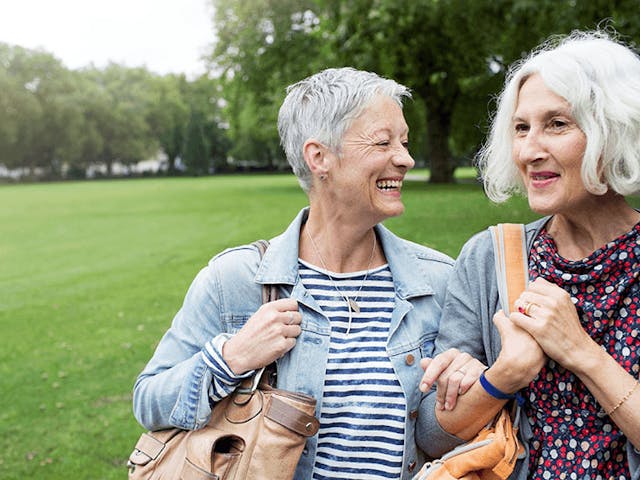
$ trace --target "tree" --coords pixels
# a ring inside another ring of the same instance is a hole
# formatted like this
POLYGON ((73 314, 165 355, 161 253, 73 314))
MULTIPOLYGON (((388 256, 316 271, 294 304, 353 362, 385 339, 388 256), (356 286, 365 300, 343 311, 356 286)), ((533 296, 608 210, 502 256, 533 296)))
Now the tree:
POLYGON ((156 153, 158 145, 147 122, 147 113, 151 99, 150 95, 151 75, 146 69, 122 67, 116 64, 111 64, 103 70, 91 69, 84 72, 95 87, 96 98, 90 105, 89 115, 95 126, 96 131, 102 139, 102 147, 93 161, 106 164, 109 176, 112 172, 113 163, 118 161, 126 165, 138 162, 156 153))
POLYGON ((185 75, 167 75, 160 77, 154 77, 151 82, 152 91, 147 112, 147 121, 150 127, 152 134, 156 139, 159 145, 168 157, 168 171, 170 175, 176 173, 176 159, 183 156, 187 124, 190 120, 190 109, 187 96, 189 87, 185 75))
POLYGON ((277 113, 285 94, 286 86, 310 74, 325 65, 330 54, 321 38, 316 36, 319 19, 313 13, 316 7, 314 1, 295 0, 212 0, 214 5, 217 42, 211 59, 220 77, 224 97, 227 103, 224 113, 229 125, 228 134, 232 144, 230 154, 238 161, 250 161, 268 168, 278 168, 284 164, 277 133, 277 113))
POLYGON ((225 83, 225 97, 229 102, 228 116, 234 154, 249 156, 257 144, 265 155, 272 155, 277 137, 272 129, 285 86, 325 67, 348 65, 373 71, 400 81, 412 89, 416 101, 406 109, 411 128, 412 142, 420 148, 413 155, 429 159, 432 182, 450 182, 459 158, 471 158, 483 140, 490 101, 500 89, 508 65, 552 34, 565 34, 576 28, 594 28, 605 18, 632 39, 637 37, 640 19, 637 3, 631 0, 595 0, 587 3, 570 0, 318 0, 314 1, 272 0, 212 0, 215 6, 218 43, 212 57, 213 63, 221 70, 225 83))
POLYGON ((64 158, 78 149, 77 134, 82 124, 82 113, 80 108, 74 101, 74 83, 72 74, 54 56, 39 50, 32 50, 0 44, 0 81, 3 87, 0 91, 0 103, 4 108, 3 125, 0 129, 0 160, 9 167, 24 167, 32 173, 36 167, 46 169, 49 176, 60 177, 64 158))

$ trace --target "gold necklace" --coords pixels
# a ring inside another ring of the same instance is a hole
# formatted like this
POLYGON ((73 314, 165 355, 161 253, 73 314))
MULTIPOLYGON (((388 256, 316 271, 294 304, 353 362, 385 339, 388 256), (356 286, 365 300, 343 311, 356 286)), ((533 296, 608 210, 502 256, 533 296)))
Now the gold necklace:
POLYGON ((368 276, 368 275, 374 255, 377 244, 375 230, 374 233, 373 246, 364 277, 357 292, 355 297, 350 297, 344 294, 337 285, 334 280, 320 253, 318 248, 310 234, 308 229, 305 226, 305 232, 311 243, 315 253, 319 259, 324 269, 334 288, 345 301, 348 307, 349 317, 348 326, 346 334, 350 333, 353 312, 360 313, 360 307, 357 301, 368 276))

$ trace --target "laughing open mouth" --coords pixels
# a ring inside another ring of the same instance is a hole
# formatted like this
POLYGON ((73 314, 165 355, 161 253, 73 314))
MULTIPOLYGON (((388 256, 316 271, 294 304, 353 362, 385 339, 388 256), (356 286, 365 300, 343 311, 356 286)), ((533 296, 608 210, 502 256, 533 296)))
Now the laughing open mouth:
POLYGON ((395 190, 399 189, 401 188, 403 183, 402 180, 381 180, 376 182, 376 184, 377 188, 384 191, 395 190))

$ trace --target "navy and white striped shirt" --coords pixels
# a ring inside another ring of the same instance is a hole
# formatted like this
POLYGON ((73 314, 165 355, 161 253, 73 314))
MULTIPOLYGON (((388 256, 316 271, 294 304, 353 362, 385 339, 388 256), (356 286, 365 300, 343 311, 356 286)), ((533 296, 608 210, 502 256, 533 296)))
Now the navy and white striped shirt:
POLYGON ((323 397, 321 403, 317 453, 313 474, 313 479, 352 479, 365 480, 396 479, 401 477, 406 412, 405 397, 386 351, 390 323, 395 301, 395 292, 390 268, 386 265, 367 271, 343 274, 332 273, 300 260, 299 271, 302 282, 330 320, 331 334, 323 397), (334 283, 344 295, 356 299, 361 312, 352 312, 352 320, 349 332, 349 309, 343 296, 336 290, 334 283), (333 283, 327 273, 333 278, 333 283))

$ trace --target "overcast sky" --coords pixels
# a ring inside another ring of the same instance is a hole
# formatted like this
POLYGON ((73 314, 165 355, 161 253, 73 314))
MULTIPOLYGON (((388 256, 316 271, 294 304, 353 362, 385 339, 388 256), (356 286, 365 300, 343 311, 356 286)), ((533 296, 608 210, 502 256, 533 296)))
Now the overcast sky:
POLYGON ((131 67, 144 66, 156 73, 185 73, 192 77, 204 72, 204 64, 200 59, 214 39, 212 25, 212 9, 208 0, 0 0, 0 42, 31 48, 42 48, 60 59, 69 69, 77 69, 93 63, 96 67, 103 67, 110 61, 131 67))

